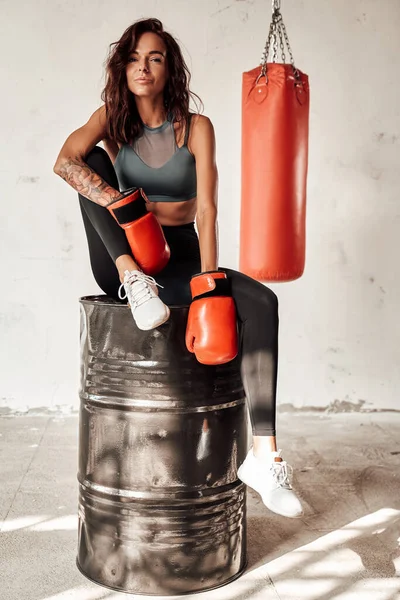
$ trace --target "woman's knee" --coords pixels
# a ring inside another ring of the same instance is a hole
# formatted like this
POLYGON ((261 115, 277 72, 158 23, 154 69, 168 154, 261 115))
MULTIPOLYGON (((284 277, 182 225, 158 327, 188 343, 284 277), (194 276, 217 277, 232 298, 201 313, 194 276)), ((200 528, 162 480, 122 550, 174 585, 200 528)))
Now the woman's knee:
POLYGON ((244 274, 234 270, 228 269, 224 269, 231 281, 233 295, 239 294, 243 294, 249 297, 252 302, 259 303, 266 305, 271 309, 278 311, 278 297, 271 289, 260 282, 244 274))
POLYGON ((263 297, 269 304, 270 305, 277 310, 278 308, 278 298, 276 294, 268 287, 262 284, 263 288, 263 297))
POLYGON ((251 293, 252 301, 252 305, 257 313, 267 313, 273 318, 277 318, 278 312, 278 298, 276 294, 268 287, 260 283, 260 287, 257 287, 256 293, 251 293))
POLYGON ((105 180, 108 184, 116 189, 119 189, 119 185, 117 176, 114 167, 110 158, 106 151, 102 147, 96 146, 86 155, 85 160, 86 164, 105 180))
POLYGON ((106 166, 112 165, 110 157, 104 149, 98 146, 93 147, 85 157, 85 161, 91 168, 95 169, 99 166, 108 165, 106 166))

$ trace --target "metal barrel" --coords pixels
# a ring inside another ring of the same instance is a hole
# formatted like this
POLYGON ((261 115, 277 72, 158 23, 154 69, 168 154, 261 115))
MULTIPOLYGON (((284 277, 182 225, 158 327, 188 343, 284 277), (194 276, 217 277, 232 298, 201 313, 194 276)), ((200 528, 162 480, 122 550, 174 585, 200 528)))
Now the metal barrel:
POLYGON ((226 584, 241 575, 246 565, 246 487, 237 478, 237 468, 245 458, 247 447, 247 413, 238 360, 219 366, 202 366, 184 345, 188 307, 171 307, 171 316, 167 323, 152 331, 141 331, 135 326, 129 307, 104 296, 88 296, 80 299, 81 319, 81 366, 79 440, 79 521, 77 566, 90 580, 115 590, 136 594, 157 595, 173 595, 204 591, 226 584))

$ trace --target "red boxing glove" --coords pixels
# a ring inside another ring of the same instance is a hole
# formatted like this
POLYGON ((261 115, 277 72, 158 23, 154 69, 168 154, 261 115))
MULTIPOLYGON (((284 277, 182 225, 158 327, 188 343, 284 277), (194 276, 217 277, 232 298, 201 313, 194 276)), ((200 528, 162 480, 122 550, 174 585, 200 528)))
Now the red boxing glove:
POLYGON ((150 275, 155 274, 162 270, 166 265, 170 257, 170 250, 167 243, 161 226, 154 215, 146 209, 146 196, 141 188, 132 188, 126 191, 127 195, 109 204, 107 208, 120 226, 124 229, 135 260, 144 273, 150 275))
POLYGON ((234 301, 231 295, 229 279, 224 271, 213 271, 193 276, 190 283, 192 300, 189 310, 186 332, 186 345, 188 350, 194 353, 200 363, 208 365, 217 365, 232 361, 238 354, 238 340, 236 311, 234 301))

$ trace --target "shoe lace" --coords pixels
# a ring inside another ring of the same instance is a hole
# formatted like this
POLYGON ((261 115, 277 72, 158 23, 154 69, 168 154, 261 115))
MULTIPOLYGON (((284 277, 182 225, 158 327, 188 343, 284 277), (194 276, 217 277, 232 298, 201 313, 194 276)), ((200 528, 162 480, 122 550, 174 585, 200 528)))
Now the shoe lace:
POLYGON ((278 461, 272 463, 271 468, 274 480, 277 485, 291 489, 291 482, 293 471, 292 467, 286 463, 286 461, 278 461))
POLYGON ((124 281, 120 286, 118 291, 118 295, 121 300, 128 298, 129 303, 137 307, 141 305, 149 299, 154 296, 154 292, 150 286, 157 286, 161 288, 163 287, 155 281, 153 277, 147 275, 140 271, 134 270, 127 275, 126 274, 124 281), (122 295, 122 291, 124 291, 124 295, 122 295))

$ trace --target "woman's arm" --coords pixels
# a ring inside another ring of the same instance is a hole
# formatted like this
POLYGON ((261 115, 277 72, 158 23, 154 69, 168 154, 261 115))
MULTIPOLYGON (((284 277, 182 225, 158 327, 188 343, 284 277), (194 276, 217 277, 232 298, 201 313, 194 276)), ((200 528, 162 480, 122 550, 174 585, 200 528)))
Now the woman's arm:
POLYGON ((85 125, 70 134, 60 151, 53 169, 53 171, 61 177, 79 193, 96 203, 102 206, 106 206, 122 196, 120 192, 112 187, 94 171, 88 166, 84 159, 92 148, 98 143, 106 137, 106 120, 105 105, 96 110, 85 125))
POLYGON ((218 239, 217 216, 217 204, 218 174, 215 157, 215 138, 213 125, 208 117, 198 115, 192 118, 191 149, 195 157, 196 163, 197 187, 197 210, 196 221, 199 237, 202 271, 213 271, 218 269, 218 239))

